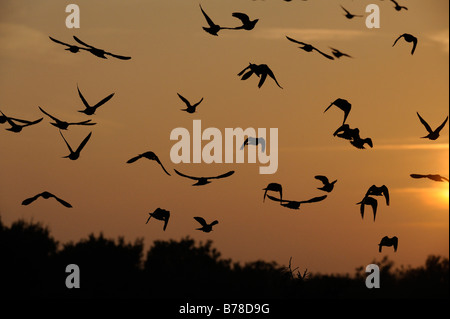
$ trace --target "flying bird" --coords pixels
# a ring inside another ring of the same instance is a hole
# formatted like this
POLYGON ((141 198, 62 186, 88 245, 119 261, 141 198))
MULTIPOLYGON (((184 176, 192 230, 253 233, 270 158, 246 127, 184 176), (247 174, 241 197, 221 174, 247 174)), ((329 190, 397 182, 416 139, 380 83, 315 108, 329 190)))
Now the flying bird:
POLYGON ((191 186, 198 186, 205 185, 211 183, 209 180, 210 179, 218 179, 225 178, 234 174, 234 171, 230 171, 224 174, 218 176, 212 177, 195 177, 186 175, 182 173, 181 173, 175 169, 174 169, 177 174, 183 177, 184 177, 198 181, 196 183, 191 186))
POLYGON ((201 228, 197 228, 196 230, 200 230, 204 232, 211 232, 212 230, 212 226, 213 226, 219 223, 217 220, 215 220, 209 224, 206 222, 204 218, 200 217, 195 217, 193 218, 203 226, 201 228))
POLYGON ((351 110, 351 103, 349 103, 346 99, 338 98, 333 102, 325 109, 324 113, 332 106, 334 105, 340 109, 344 112, 344 116, 343 123, 344 124, 351 110))
POLYGON ((427 178, 434 181, 441 182, 445 181, 449 182, 449 179, 440 175, 436 174, 410 174, 411 177, 417 179, 423 178, 427 178))
POLYGON ((12 127, 5 129, 12 132, 17 133, 21 132, 23 128, 29 126, 37 124, 43 120, 43 118, 33 121, 29 121, 25 120, 15 119, 8 117, 2 112, 0 111, 2 115, 0 118, 4 124, 4 121, 8 122, 8 124, 12 127), (22 126, 14 122, 16 121, 23 124, 22 126))
POLYGON ((235 12, 231 15, 234 17, 242 21, 242 26, 234 27, 235 28, 230 28, 228 29, 241 30, 250 30, 254 29, 255 26, 259 19, 251 20, 247 14, 238 12, 235 12))
POLYGON ((340 51, 340 50, 330 47, 331 51, 332 49, 332 53, 336 58, 340 58, 344 56, 346 57, 353 58, 353 57, 347 54, 340 51))
POLYGON ((267 77, 267 76, 271 77, 280 88, 283 89, 280 85, 276 79, 274 74, 270 68, 265 64, 256 65, 256 64, 249 63, 249 66, 248 66, 240 72, 239 71, 238 76, 242 76, 241 80, 245 80, 249 78, 251 75, 256 74, 260 79, 259 83, 258 84, 258 88, 261 88, 265 81, 267 77), (244 74, 247 70, 249 70, 248 72, 244 74))
POLYGON ((384 236, 381 240, 379 244, 379 251, 381 254, 382 250, 383 245, 384 246, 389 247, 393 246, 395 252, 397 251, 398 243, 398 239, 395 235, 391 238, 387 236, 384 236))
POLYGON ((278 192, 280 195, 280 201, 282 198, 282 185, 278 183, 269 183, 267 187, 262 190, 266 191, 264 193, 263 203, 264 202, 267 195, 267 192, 270 191, 278 192))
POLYGON ((44 198, 45 199, 53 198, 57 200, 59 203, 68 208, 71 208, 72 206, 72 205, 65 201, 61 199, 49 192, 45 191, 43 192, 38 194, 32 197, 25 199, 22 203, 22 205, 28 205, 32 203, 40 197, 44 198))
POLYGON ((253 145, 258 146, 256 145, 261 145, 261 148, 262 152, 265 152, 265 145, 266 147, 265 139, 262 137, 254 138, 256 137, 247 137, 241 147, 240 150, 243 150, 246 145, 253 145))
POLYGON ((267 195, 268 198, 274 201, 280 202, 280 205, 292 209, 299 209, 301 204, 308 203, 313 203, 322 201, 328 196, 326 195, 321 196, 319 197, 315 197, 308 200, 302 201, 295 201, 279 199, 269 195, 267 195))
POLYGON ((353 19, 355 17, 364 17, 361 15, 355 15, 351 13, 341 5, 341 8, 346 12, 345 17, 348 19, 353 19))
POLYGON ((317 189, 327 192, 331 192, 334 188, 334 184, 338 181, 336 180, 332 181, 334 182, 330 182, 328 178, 326 176, 320 175, 318 175, 314 177, 323 183, 323 186, 317 189))
POLYGON ((81 143, 76 150, 77 151, 74 151, 66 140, 61 131, 59 131, 70 152, 70 154, 69 155, 62 157, 64 158, 68 158, 71 160, 77 160, 79 157, 82 150, 85 146, 89 140, 92 134, 92 132, 90 132, 87 136, 81 143))
POLYGON ((163 231, 165 231, 170 217, 170 212, 166 210, 159 208, 158 208, 153 212, 149 213, 149 216, 147 220, 146 224, 149 222, 152 217, 158 220, 164 221, 163 231))
POLYGON ((387 187, 388 186, 383 185, 379 187, 375 186, 377 185, 372 185, 368 190, 365 196, 366 197, 370 195, 379 196, 384 196, 386 201, 387 206, 389 206, 389 191, 387 187))
POLYGON ((65 121, 60 120, 57 118, 51 115, 44 110, 40 107, 38 108, 46 115, 55 121, 55 123, 49 123, 52 125, 62 130, 67 130, 67 128, 71 125, 94 125, 97 123, 91 123, 90 124, 91 120, 88 120, 80 122, 74 122, 70 123, 65 121))
POLYGON ((192 105, 191 104, 187 99, 178 93, 177 94, 181 100, 185 103, 187 108, 186 109, 182 109, 182 111, 185 111, 189 113, 193 113, 195 112, 198 105, 203 101, 203 96, 200 101, 192 105))
POLYGON ((408 8, 404 6, 399 5, 397 1, 393 0, 390 1, 393 2, 395 5, 395 7, 394 7, 396 11, 401 11, 403 9, 408 10, 408 8))
POLYGON ((290 41, 304 46, 298 47, 301 49, 307 52, 311 52, 314 50, 316 51, 325 57, 331 60, 333 60, 335 59, 331 56, 321 51, 310 44, 309 44, 302 42, 296 40, 287 36, 285 37, 290 41))
POLYGON ((206 32, 212 35, 217 36, 218 36, 218 32, 222 29, 219 25, 215 24, 205 12, 202 8, 201 4, 200 7, 200 8, 209 26, 207 27, 202 27, 206 32))
POLYGON ((86 48, 78 47, 80 46, 68 44, 53 38, 49 36, 49 38, 53 41, 57 43, 68 47, 69 48, 64 49, 73 53, 77 53, 81 50, 87 50, 86 48))
POLYGON ((132 158, 127 161, 127 163, 133 163, 142 158, 147 158, 147 159, 156 161, 162 168, 167 175, 171 176, 164 167, 163 165, 156 154, 155 153, 151 151, 147 151, 132 158))
POLYGON ((404 33, 397 38, 392 46, 395 46, 398 40, 402 38, 404 38, 405 41, 409 43, 413 43, 413 46, 411 51, 411 55, 413 55, 416 49, 417 43, 418 43, 418 39, 414 36, 410 34, 406 33, 404 33))
POLYGON ((374 198, 369 196, 365 196, 361 201, 356 204, 359 205, 360 205, 360 211, 362 219, 364 218, 364 214, 365 208, 366 205, 370 205, 372 208, 374 221, 375 221, 378 203, 377 199, 374 198))
POLYGON ((446 124, 448 120, 448 115, 446 118, 444 122, 438 127, 434 130, 432 130, 432 129, 426 121, 422 118, 418 112, 417 111, 418 118, 419 116, 420 121, 425 127, 429 134, 421 138, 427 138, 431 140, 435 140, 440 136, 440 132, 444 127, 446 124))
POLYGON ((114 54, 87 44, 75 36, 72 37, 79 43, 85 46, 87 51, 88 51, 92 54, 100 58, 107 59, 106 55, 112 56, 112 57, 123 60, 127 60, 131 59, 131 57, 118 55, 114 54))
POLYGON ((86 109, 78 111, 87 115, 92 115, 96 112, 97 108, 98 108, 104 104, 108 101, 113 97, 115 93, 113 93, 109 95, 100 101, 96 104, 92 106, 88 103, 82 94, 78 86, 77 84, 77 87, 78 93, 86 109))

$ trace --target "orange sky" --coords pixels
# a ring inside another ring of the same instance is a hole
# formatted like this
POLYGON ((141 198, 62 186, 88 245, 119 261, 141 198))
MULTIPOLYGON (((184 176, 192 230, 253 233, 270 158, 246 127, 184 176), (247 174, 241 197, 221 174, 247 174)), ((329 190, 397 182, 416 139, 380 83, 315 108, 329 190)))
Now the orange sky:
POLYGON ((9 116, 31 120, 45 117, 42 122, 17 134, 6 131, 7 124, 0 125, 0 217, 8 224, 20 218, 41 222, 49 227, 53 236, 61 242, 75 241, 101 231, 108 237, 124 236, 129 242, 143 236, 147 249, 153 240, 179 239, 188 236, 204 241, 211 238, 222 255, 236 261, 273 260, 286 265, 292 255, 294 265, 312 272, 353 272, 355 267, 368 264, 386 254, 399 265, 421 265, 430 253, 448 256, 449 222, 448 184, 409 178, 410 173, 434 173, 449 177, 448 123, 437 141, 419 139, 427 133, 416 116, 417 111, 435 128, 448 116, 449 94, 449 47, 448 0, 403 0, 409 11, 396 12, 389 1, 281 1, 213 0, 200 2, 214 22, 227 26, 239 25, 230 13, 238 11, 260 19, 253 31, 222 30, 217 38, 201 30, 206 24, 196 1, 77 1, 81 11, 81 29, 68 29, 65 25, 65 1, 10 1, 0 3, 0 110, 9 116), (278 128, 278 172, 273 175, 259 175, 258 164, 174 164, 170 161, 171 131, 178 126, 192 130, 193 119, 201 119, 203 128, 278 128), (114 92, 114 97, 93 115, 96 126, 71 128, 63 134, 71 144, 77 145, 92 130, 92 137, 77 162, 61 158, 69 153, 58 131, 39 110, 38 105, 55 116, 68 121, 86 120, 76 88, 77 83, 88 101, 96 102, 114 92), (299 211, 290 210, 270 201, 262 202, 264 187, 270 182, 282 183, 285 199, 302 200, 325 194, 315 188, 322 185, 313 177, 320 174, 339 181, 324 202, 302 206, 299 211), (340 97, 351 101, 352 109, 347 122, 373 141, 374 149, 360 150, 331 135, 342 122, 342 112, 335 108, 323 113, 330 102, 340 97), (235 170, 234 176, 200 187, 191 187, 191 181, 173 174, 168 177, 155 162, 141 160, 133 164, 125 164, 131 157, 148 150, 154 151, 171 173, 174 168, 189 175, 212 176, 235 170), (48 39, 48 35, 71 44, 73 34, 88 43, 118 54, 133 56, 131 60, 99 59, 85 52, 73 55, 48 39), (392 204, 387 207, 381 197, 375 224, 370 213, 362 221, 357 204, 372 184, 389 186, 392 204), (249 62, 269 65, 283 89, 278 88, 269 78, 260 90, 254 77, 242 82, 237 75, 249 62), (358 14, 364 14, 366 4, 377 3, 381 10, 381 29, 367 29, 363 18, 347 20, 339 4, 358 14), (333 46, 355 57, 331 61, 315 53, 304 52, 285 39, 286 35, 312 44, 326 52, 333 46), (22 206, 22 200, 47 189, 75 206, 68 210, 49 199, 22 206), (172 217, 165 233, 160 222, 152 221, 146 226, 147 214, 159 207, 170 210, 172 217), (403 41, 392 47, 394 40, 402 33, 412 33, 420 39, 415 54, 411 56, 410 45, 403 41), (378 254, 378 243, 384 235, 399 237, 399 248, 396 254, 388 247, 378 254), (184 107, 176 92, 194 101, 205 98, 194 115, 179 111, 184 107), (219 220, 212 233, 198 232, 194 216, 202 216, 208 221, 219 220))

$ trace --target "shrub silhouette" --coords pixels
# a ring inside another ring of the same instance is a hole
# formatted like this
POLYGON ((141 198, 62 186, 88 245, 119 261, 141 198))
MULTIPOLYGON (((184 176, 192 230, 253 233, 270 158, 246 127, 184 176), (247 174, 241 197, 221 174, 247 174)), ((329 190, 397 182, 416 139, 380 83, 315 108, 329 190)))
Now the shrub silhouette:
POLYGON ((380 267, 381 289, 367 289, 365 285, 365 265, 357 268, 355 274, 310 274, 304 278, 296 278, 287 267, 281 267, 276 263, 259 260, 242 265, 229 259, 223 259, 210 241, 197 243, 188 237, 179 240, 155 241, 143 258, 143 239, 138 239, 133 243, 127 243, 120 237, 116 240, 106 239, 101 232, 98 236, 91 234, 88 238, 62 245, 52 238, 48 229, 39 223, 16 221, 9 227, 5 226, 0 217, 0 285, 3 298, 155 298, 160 299, 164 298, 188 300, 198 298, 284 298, 423 298, 449 298, 449 259, 441 256, 429 255, 423 266, 394 268, 394 262, 385 257, 381 260, 372 262, 380 267), (68 274, 65 270, 68 264, 77 264, 80 269, 80 289, 68 289, 64 283, 68 274))

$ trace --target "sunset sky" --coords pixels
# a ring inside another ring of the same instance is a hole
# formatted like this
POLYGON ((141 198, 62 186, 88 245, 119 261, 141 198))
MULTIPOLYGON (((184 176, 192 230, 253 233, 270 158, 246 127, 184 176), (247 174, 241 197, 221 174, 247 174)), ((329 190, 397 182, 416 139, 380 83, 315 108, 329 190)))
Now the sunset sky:
POLYGON ((6 131, 8 124, 0 124, 0 217, 6 225, 22 218, 48 226, 55 239, 64 243, 102 232, 108 238, 124 237, 128 242, 143 237, 147 250, 154 240, 180 239, 187 236, 203 242, 210 239, 223 256, 243 263, 260 259, 287 265, 291 256, 294 266, 315 273, 354 273, 354 269, 387 255, 398 265, 420 266, 430 254, 449 255, 449 183, 410 178, 410 173, 449 175, 449 123, 445 126, 438 140, 420 139, 428 133, 417 117, 416 111, 435 129, 449 114, 449 1, 398 0, 410 10, 397 12, 390 1, 315 0, 286 2, 281 0, 173 0, 21 1, 3 0, 0 5, 0 110, 8 116, 32 121, 44 117, 42 122, 17 133, 6 131), (170 159, 171 131, 179 126, 191 130, 195 119, 201 120, 202 128, 278 128, 278 171, 272 175, 259 175, 259 164, 173 164, 170 159), (320 203, 302 205, 299 210, 291 210, 269 200, 263 201, 264 187, 271 182, 282 183, 284 199, 300 201, 327 194, 316 188, 322 186, 314 175, 325 175, 337 182, 333 191, 320 203), (353 106, 346 123, 360 129, 361 137, 372 137, 374 147, 360 150, 331 134, 342 124, 343 113, 334 106, 324 113, 325 108, 337 98, 347 99, 353 106), (92 118, 96 126, 73 126, 62 133, 74 148, 92 131, 92 136, 77 161, 63 159, 69 152, 58 131, 38 107, 63 120, 77 122, 92 118), (92 45, 120 55, 131 56, 132 60, 100 59, 85 51, 73 54, 50 40, 49 36, 74 45, 73 35, 92 45), (391 197, 390 207, 380 196, 376 222, 369 208, 362 220, 357 204, 372 184, 388 186, 391 197), (206 24, 199 3, 215 23, 229 27, 238 26, 240 21, 232 16, 232 12, 242 12, 259 21, 253 30, 221 30, 216 38, 202 29, 206 24), (250 63, 269 65, 283 89, 268 78, 260 90, 255 75, 242 82, 237 74, 250 63), (380 6, 380 29, 367 29, 364 18, 346 19, 340 4, 353 13, 367 15, 365 8, 370 2, 380 6), (331 46, 354 57, 329 60, 315 52, 307 53, 285 37, 309 43, 329 54, 331 46), (235 175, 198 187, 190 186, 195 182, 176 175, 173 169, 195 176, 215 176, 235 169, 235 175), (39 200, 28 206, 21 206, 22 200, 46 190, 71 203, 73 208, 65 208, 53 200, 39 200), (91 117, 76 111, 84 109, 77 91, 77 84, 87 101, 94 104, 112 93, 116 94, 91 117), (65 7, 72 2, 80 6, 80 29, 67 29, 65 7), (172 215, 166 231, 162 231, 162 222, 153 219, 145 225, 149 213, 159 207, 168 210, 172 215), (167 176, 156 162, 144 159, 126 165, 128 159, 146 151, 154 151, 172 176, 167 176), (199 232, 194 216, 220 221, 211 233, 199 232), (396 37, 408 32, 419 38, 415 55, 410 55, 411 45, 403 40, 392 47, 396 37), (399 237, 398 252, 387 246, 379 254, 378 244, 385 235, 399 237), (176 93, 194 102, 204 98, 194 115, 179 111, 185 106, 176 93))

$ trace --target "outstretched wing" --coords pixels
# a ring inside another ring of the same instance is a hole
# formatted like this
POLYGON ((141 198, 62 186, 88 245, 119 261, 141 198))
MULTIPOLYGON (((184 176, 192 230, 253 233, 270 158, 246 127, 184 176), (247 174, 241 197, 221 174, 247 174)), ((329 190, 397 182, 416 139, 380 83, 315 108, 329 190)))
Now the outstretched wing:
POLYGON ((397 41, 403 37, 404 37, 404 34, 403 34, 399 36, 395 41, 393 45, 394 47, 396 45, 397 41))
POLYGON ((307 43, 301 42, 292 38, 291 38, 287 36, 286 37, 287 39, 292 42, 303 45, 308 45, 307 43))
POLYGON ((63 135, 61 131, 62 130, 59 130, 60 134, 62 137, 65 143, 69 149, 70 152, 73 153, 73 151, 71 147, 63 135))
POLYGON ((440 132, 446 124, 448 120, 448 116, 447 116, 444 122, 437 128, 436 129, 435 131, 438 132, 440 132))
POLYGON ((94 107, 97 108, 99 107, 108 101, 113 97, 115 93, 113 93, 109 95, 96 104, 94 107))
POLYGON ((89 140, 92 134, 92 133, 91 131, 88 135, 82 142, 79 146, 77 150, 78 153, 81 152, 81 151, 89 140))
POLYGON ((208 225, 205 220, 204 218, 200 217, 195 217, 193 218, 203 226, 207 226, 208 225))
POLYGON ((386 203, 389 207, 389 192, 387 186, 384 185, 381 187, 381 191, 384 196, 386 200, 386 203))
POLYGON ((167 175, 171 176, 165 168, 157 156, 155 154, 155 159, 154 159, 161 167, 167 175))
POLYGON ((427 122, 422 118, 418 112, 416 112, 419 118, 421 123, 425 126, 426 130, 430 133, 433 133, 433 131, 427 122))
POLYGON ((230 171, 226 173, 218 176, 212 177, 208 177, 205 179, 216 179, 225 178, 234 174, 235 171, 230 171))
POLYGON ((215 25, 215 24, 205 12, 202 8, 201 4, 200 7, 200 8, 209 26, 214 27, 215 25))
POLYGON ((300 203, 311 203, 318 202, 322 201, 327 198, 327 195, 322 195, 324 196, 315 197, 305 201, 301 201, 300 203))
POLYGON ((341 5, 341 8, 348 14, 352 14, 350 12, 341 5))
POLYGON ((63 42, 53 38, 49 36, 50 39, 55 42, 59 44, 64 45, 70 47, 72 46, 63 42))
POLYGON ((314 177, 316 178, 315 179, 321 180, 320 181, 324 184, 328 184, 329 182, 328 178, 326 176, 318 175, 314 177))
POLYGON ((280 87, 282 89, 283 89, 278 82, 273 72, 270 68, 267 67, 266 69, 266 73, 263 73, 269 75, 275 82, 279 88, 280 87))
POLYGON ((72 205, 69 203, 61 199, 54 195, 52 196, 60 203, 64 206, 68 208, 72 208, 72 205))
POLYGON ((274 197, 270 195, 267 195, 267 197, 273 201, 282 202, 291 202, 288 200, 284 200, 274 197))
POLYGON ((133 163, 135 162, 142 157, 142 154, 138 155, 128 160, 126 163, 133 163))
POLYGON ((244 25, 249 23, 250 21, 249 16, 247 14, 238 12, 234 12, 233 14, 232 12, 232 16, 239 19, 240 20, 241 20, 244 25))
POLYGON ((78 93, 85 107, 87 108, 91 107, 86 100, 82 94, 77 84, 77 87, 78 93))
POLYGON ((200 179, 199 177, 195 177, 184 174, 180 172, 175 169, 173 170, 179 175, 183 177, 189 178, 194 180, 198 180, 200 179))
POLYGON ((410 174, 410 177, 417 179, 422 178, 426 178, 427 176, 428 175, 416 174, 410 174))
POLYGON ((117 54, 113 54, 109 52, 105 52, 106 55, 109 55, 115 58, 123 60, 127 60, 131 59, 131 57, 118 55, 117 54))
POLYGON ((335 59, 331 56, 327 54, 326 54, 318 49, 314 47, 312 48, 322 55, 327 58, 331 60, 333 60, 335 59))
POLYGON ((177 94, 182 101, 186 104, 186 106, 190 107, 191 105, 189 101, 184 97, 178 93, 177 94))
POLYGON ((30 204, 40 197, 41 195, 42 194, 38 194, 34 196, 26 199, 22 202, 22 205, 26 205, 25 206, 30 204))
POLYGON ((417 46, 418 40, 419 39, 415 38, 413 40, 413 45, 411 53, 411 55, 413 55, 415 51, 417 46))
POLYGON ((72 37, 79 43, 85 46, 91 48, 96 49, 98 49, 92 46, 87 44, 79 39, 78 37, 74 36, 72 37))
POLYGON ((61 121, 55 117, 51 115, 45 111, 39 106, 38 106, 41 111, 42 112, 46 115, 53 119, 54 121, 59 122, 61 121))

